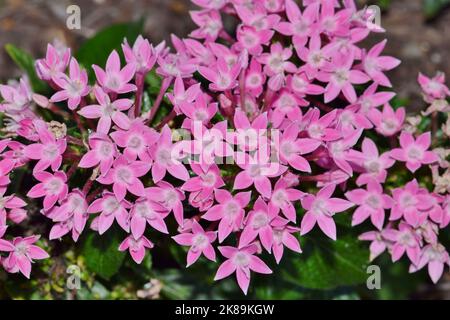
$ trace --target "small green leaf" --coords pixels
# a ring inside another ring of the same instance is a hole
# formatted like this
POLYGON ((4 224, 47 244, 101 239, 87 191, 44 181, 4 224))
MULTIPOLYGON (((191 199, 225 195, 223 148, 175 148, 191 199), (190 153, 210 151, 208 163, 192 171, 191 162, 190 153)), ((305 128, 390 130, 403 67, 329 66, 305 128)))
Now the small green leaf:
POLYGON ((281 265, 280 270, 284 279, 290 282, 303 287, 313 289, 331 289, 343 286, 354 285, 362 283, 366 280, 367 276, 366 269, 369 255, 367 250, 361 242, 357 240, 356 236, 348 234, 339 236, 337 241, 327 240, 323 235, 309 236, 302 246, 303 253, 286 259, 286 263, 281 265))
POLYGON ((82 247, 82 254, 85 258, 87 267, 93 272, 94 272, 104 279, 108 280, 118 272, 123 262, 125 255, 125 253, 118 250, 119 245, 121 241, 120 233, 116 229, 112 229, 105 234, 101 236, 95 233, 90 233, 85 240, 82 247))
POLYGON ((11 44, 6 44, 5 49, 8 54, 11 58, 23 71, 27 73, 28 77, 29 77, 30 83, 34 92, 41 92, 45 91, 47 87, 45 83, 39 79, 37 75, 35 70, 34 61, 33 57, 22 49, 18 48, 11 44))
POLYGON ((427 20, 430 20, 436 18, 446 7, 450 5, 450 0, 424 0, 423 7, 425 16, 427 20))
POLYGON ((121 54, 121 45, 125 37, 132 46, 138 35, 143 32, 143 20, 140 21, 132 23, 116 24, 103 29, 91 38, 81 45, 76 55, 77 60, 90 72, 90 79, 92 80, 94 76, 90 67, 93 63, 102 67, 104 66, 110 53, 114 50, 117 50, 121 54))

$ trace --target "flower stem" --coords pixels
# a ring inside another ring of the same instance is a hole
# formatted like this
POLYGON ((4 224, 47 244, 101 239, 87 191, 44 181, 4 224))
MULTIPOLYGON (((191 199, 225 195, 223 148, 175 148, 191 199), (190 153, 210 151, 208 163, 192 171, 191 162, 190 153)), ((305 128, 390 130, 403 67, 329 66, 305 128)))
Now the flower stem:
POLYGON ((172 81, 173 77, 168 77, 163 80, 159 93, 155 102, 150 111, 150 114, 148 120, 149 125, 151 125, 152 120, 154 119, 164 97, 164 96, 172 81))
POLYGON ((134 115, 135 117, 139 117, 141 113, 142 101, 143 92, 144 88, 144 74, 140 72, 137 72, 135 82, 137 87, 137 91, 135 97, 134 115))

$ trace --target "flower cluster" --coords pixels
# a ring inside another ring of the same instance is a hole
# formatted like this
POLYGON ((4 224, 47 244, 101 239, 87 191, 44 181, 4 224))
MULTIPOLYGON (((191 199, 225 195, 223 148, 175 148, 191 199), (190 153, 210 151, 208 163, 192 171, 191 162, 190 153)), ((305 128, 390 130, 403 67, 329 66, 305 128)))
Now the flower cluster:
MULTIPOLYGON (((154 245, 150 238, 158 234, 174 234, 167 221, 172 220, 179 225, 172 240, 187 248, 187 265, 191 267, 201 256, 216 262, 219 253, 224 259, 215 276, 216 281, 235 273, 240 287, 247 294, 252 272, 267 274, 272 272, 263 259, 272 254, 277 264, 281 261, 285 247, 300 254, 299 235, 306 236, 314 228, 319 228, 328 237, 336 241, 338 233, 333 217, 355 207, 352 224, 357 225, 369 219, 378 231, 362 234, 361 240, 371 240, 372 259, 388 248, 395 262, 406 252, 414 272, 428 264, 431 278, 437 282, 449 258, 446 249, 439 243, 438 232, 450 222, 450 197, 427 191, 415 180, 393 188, 387 184, 388 171, 396 162, 403 163, 412 174, 422 167, 439 164, 439 155, 430 150, 431 134, 425 133, 416 136, 404 129, 405 108, 394 109, 389 103, 395 94, 387 89, 392 86, 385 73, 399 65, 399 60, 382 54, 386 40, 367 51, 358 45, 371 33, 384 31, 371 23, 366 11, 357 9, 354 1, 303 1, 303 7, 292 0, 261 1, 257 0, 192 0, 202 10, 190 12, 197 27, 186 40, 172 36, 173 51, 163 43, 155 47, 139 36, 133 45, 123 42, 124 65, 116 49, 109 55, 105 68, 93 64, 96 83, 89 85, 87 73, 66 48, 58 50, 49 44, 46 57, 36 62, 37 74, 55 90, 51 98, 32 93, 26 79, 0 87, 2 99, 1 110, 8 119, 0 145, 0 188, 3 195, 11 183, 8 175, 17 168, 26 167, 31 170, 34 184, 25 195, 41 204, 41 214, 52 221, 49 241, 70 235, 75 242, 90 222, 90 228, 102 235, 116 222, 126 235, 118 250, 127 251, 138 264, 154 245), (144 78, 153 71, 161 78, 160 91, 148 111, 143 108, 144 78), (68 130, 65 124, 44 121, 40 113, 44 108, 65 119, 65 123, 76 122, 75 130, 68 130), (380 151, 375 141, 365 136, 370 130, 379 134, 379 139, 390 142, 392 150, 380 151), (226 30, 223 20, 226 15, 236 19, 236 29, 226 30)), ((13 194, 3 197, 0 219, 0 251, 8 253, 1 261, 6 271, 30 274, 30 262, 48 256, 34 244, 38 237, 5 239, 8 223, 19 223, 26 218, 25 202, 13 194)), ((427 99, 445 99, 448 92, 441 78, 431 79, 420 77, 427 99)))

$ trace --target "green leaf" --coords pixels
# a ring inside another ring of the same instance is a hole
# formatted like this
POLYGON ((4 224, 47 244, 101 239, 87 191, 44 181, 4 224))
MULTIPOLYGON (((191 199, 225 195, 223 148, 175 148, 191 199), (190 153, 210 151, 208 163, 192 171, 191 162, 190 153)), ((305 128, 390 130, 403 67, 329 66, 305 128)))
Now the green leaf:
POLYGON ((125 255, 125 253, 118 250, 119 245, 121 241, 120 234, 116 229, 111 229, 105 234, 101 236, 95 233, 90 233, 86 238, 83 244, 81 253, 85 258, 87 267, 101 277, 108 280, 118 272, 123 262, 125 255))
POLYGON ((302 245, 303 253, 294 257, 290 255, 286 258, 286 262, 280 266, 280 271, 284 279, 296 285, 312 289, 332 289, 342 286, 355 285, 365 282, 367 277, 366 269, 369 255, 367 248, 353 235, 350 234, 338 236, 338 241, 327 240, 323 234, 315 236, 308 236, 306 241, 302 245))
POLYGON ((23 71, 27 73, 28 77, 29 77, 30 83, 34 92, 42 92, 46 90, 47 86, 44 82, 39 79, 36 73, 34 63, 34 58, 29 54, 23 50, 14 46, 13 44, 6 44, 5 49, 8 54, 11 58, 23 71))
POLYGON ((450 0, 424 0, 423 4, 423 8, 426 19, 429 20, 436 18, 446 7, 450 5, 450 0))
POLYGON ((133 44, 137 37, 143 30, 143 20, 141 19, 140 21, 132 23, 116 24, 103 29, 91 38, 81 45, 76 55, 77 60, 90 72, 90 79, 92 80, 94 76, 90 67, 93 63, 102 67, 106 64, 107 59, 110 53, 114 50, 117 50, 121 54, 121 45, 124 39, 126 38, 130 44, 133 44))

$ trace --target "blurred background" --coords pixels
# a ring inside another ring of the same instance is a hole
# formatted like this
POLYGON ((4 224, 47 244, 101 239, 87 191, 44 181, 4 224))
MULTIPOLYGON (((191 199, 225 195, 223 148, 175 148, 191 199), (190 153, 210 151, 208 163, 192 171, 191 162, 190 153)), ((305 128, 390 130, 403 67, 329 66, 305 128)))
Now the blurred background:
MULTIPOLYGON (((3 49, 6 44, 10 43, 37 58, 45 54, 46 44, 58 39, 76 51, 88 39, 94 36, 98 31, 114 24, 143 21, 143 34, 156 44, 163 40, 169 40, 172 33, 184 37, 194 28, 189 16, 189 10, 194 9, 189 0, 57 0, 0 0, 0 83, 19 76, 23 73, 12 61, 3 49), (69 30, 66 25, 67 6, 77 4, 81 9, 81 30, 69 30)), ((72 294, 63 291, 65 267, 67 263, 84 264, 76 252, 66 253, 52 260, 54 264, 44 265, 38 279, 28 282, 16 277, 3 284, 0 276, 0 297, 21 298, 157 298, 161 296, 167 298, 242 298, 233 281, 225 281, 219 285, 205 278, 205 270, 212 267, 206 264, 189 272, 172 264, 163 253, 155 249, 153 261, 149 258, 139 267, 126 260, 119 274, 114 276, 106 274, 99 278, 88 275, 82 276, 89 289, 72 294)), ((450 19, 449 0, 356 0, 361 8, 373 4, 379 5, 383 13, 381 20, 382 27, 387 30, 387 34, 375 34, 368 39, 367 47, 387 37, 386 53, 401 59, 403 64, 389 74, 402 102, 408 103, 409 111, 414 112, 425 108, 416 79, 420 71, 430 76, 440 70, 450 75, 450 19)), ((251 298, 293 299, 302 298, 365 299, 392 299, 405 298, 450 299, 450 278, 448 273, 437 286, 432 286, 424 275, 408 275, 407 266, 400 264, 393 266, 387 258, 379 262, 389 270, 384 281, 388 284, 379 292, 369 292, 362 286, 338 286, 342 283, 361 283, 353 279, 335 278, 340 267, 348 271, 348 265, 330 265, 327 254, 317 256, 317 262, 324 268, 319 275, 323 275, 328 268, 334 268, 333 279, 319 279, 323 281, 333 280, 338 287, 328 291, 317 290, 315 285, 308 290, 298 285, 296 272, 300 269, 312 274, 318 270, 305 270, 309 265, 295 265, 291 271, 281 277, 282 281, 272 278, 256 283, 251 298)), ((171 246, 171 254, 184 261, 185 252, 175 252, 171 246)), ((356 256, 355 252, 343 246, 343 254, 356 256)), ((96 251, 93 255, 102 255, 105 251, 96 251)), ((364 255, 360 263, 365 263, 367 259, 364 255)), ((287 264, 279 267, 288 270, 287 264)), ((303 286, 306 279, 299 279, 303 286)), ((339 241, 334 249, 339 249, 339 241)), ((215 274, 212 269, 207 274, 215 274)))
MULTIPOLYGON (((193 27, 188 11, 193 8, 189 0, 102 0, 0 0, 0 48, 9 42, 29 52, 36 57, 42 56, 45 52, 46 43, 58 38, 68 45, 74 48, 101 29, 115 23, 135 21, 145 17, 144 34, 156 43, 169 38, 172 32, 180 36, 186 36, 193 27), (66 26, 66 8, 72 4, 77 4, 81 9, 81 30, 69 30, 66 26)), ((361 7, 370 4, 378 4, 383 12, 381 24, 387 31, 388 44, 386 49, 387 53, 400 58, 404 63, 391 74, 396 91, 400 94, 400 98, 409 100, 411 108, 418 109, 422 104, 415 79, 419 71, 430 75, 440 70, 450 74, 450 65, 447 61, 450 51, 450 10, 447 10, 450 0, 356 0, 361 7)), ((0 77, 2 81, 18 75, 19 71, 11 62, 3 50, 0 54, 0 77)), ((386 35, 376 35, 371 37, 372 42, 378 41, 386 35)))

